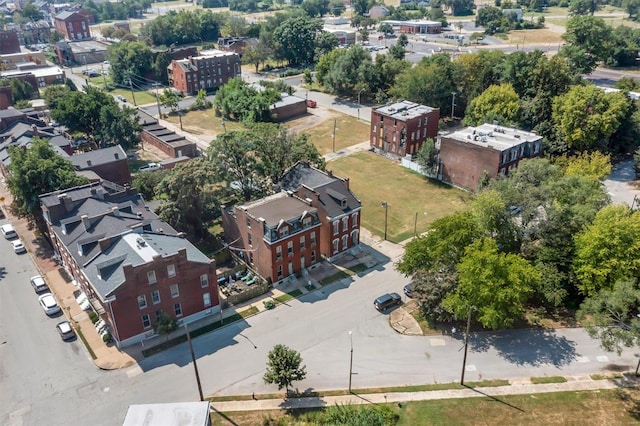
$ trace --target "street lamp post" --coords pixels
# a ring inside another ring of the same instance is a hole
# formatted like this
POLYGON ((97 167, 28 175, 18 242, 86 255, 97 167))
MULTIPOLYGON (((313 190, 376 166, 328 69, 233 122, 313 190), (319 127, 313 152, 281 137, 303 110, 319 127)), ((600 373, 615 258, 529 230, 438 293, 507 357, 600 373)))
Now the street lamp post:
POLYGON ((204 401, 203 393, 198 370, 196 360, 192 343, 190 336, 190 334, 187 323, 184 324, 188 341, 191 356, 194 368, 200 399, 200 401, 204 401))
POLYGON ((349 382, 348 389, 349 393, 351 393, 352 383, 352 378, 353 372, 352 374, 353 356, 353 344, 352 333, 353 332, 349 331, 350 345, 350 355, 349 376, 349 382))
POLYGON ((464 386, 464 381, 466 365, 468 346, 469 335, 470 329, 471 317, 473 306, 471 306, 470 305, 468 314, 467 325, 465 335, 464 352, 463 361, 460 384, 464 386))
POLYGON ((386 201, 382 201, 381 204, 381 205, 385 210, 385 215, 384 234, 384 239, 386 242, 387 238, 387 234, 388 216, 388 204, 386 201))
POLYGON ((360 116, 361 100, 361 95, 365 88, 361 88, 358 94, 358 106, 357 110, 358 120, 360 120, 360 116))

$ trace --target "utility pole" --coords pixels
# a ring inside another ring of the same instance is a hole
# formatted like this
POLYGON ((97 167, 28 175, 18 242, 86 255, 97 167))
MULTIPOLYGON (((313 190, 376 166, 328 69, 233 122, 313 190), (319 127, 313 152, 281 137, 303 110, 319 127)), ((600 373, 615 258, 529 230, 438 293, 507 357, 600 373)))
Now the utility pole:
POLYGON ((350 358, 349 375, 349 379, 348 392, 351 393, 352 383, 352 378, 353 372, 352 374, 353 356, 353 344, 352 333, 353 332, 349 331, 350 343, 350 358))
POLYGON ((137 106, 133 89, 132 81, 130 72, 128 73, 127 73, 129 85, 132 96, 132 101, 133 99, 134 106, 137 106))
POLYGON ((334 119, 334 126, 333 131, 332 138, 333 144, 332 142, 333 149, 334 154, 335 152, 335 142, 337 126, 337 119, 334 119))
POLYGON ((185 328, 191 355, 195 373, 200 399, 200 401, 204 401, 203 393, 198 370, 196 360, 192 343, 190 336, 190 334, 187 323, 185 323, 185 328))
POLYGON ((159 99, 158 87, 156 85, 156 98, 158 111, 159 119, 162 119, 162 115, 160 106, 159 99))
POLYGON ((457 93, 456 92, 452 92, 452 97, 451 114, 451 118, 453 121, 454 117, 455 99, 457 93))

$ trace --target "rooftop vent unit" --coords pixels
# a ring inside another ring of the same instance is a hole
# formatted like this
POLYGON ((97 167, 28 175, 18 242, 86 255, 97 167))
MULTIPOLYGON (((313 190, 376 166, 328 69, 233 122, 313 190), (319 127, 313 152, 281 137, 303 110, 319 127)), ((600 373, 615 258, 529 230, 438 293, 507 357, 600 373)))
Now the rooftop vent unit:
POLYGON ((146 242, 143 238, 139 237, 136 240, 136 242, 139 248, 146 247, 146 242))

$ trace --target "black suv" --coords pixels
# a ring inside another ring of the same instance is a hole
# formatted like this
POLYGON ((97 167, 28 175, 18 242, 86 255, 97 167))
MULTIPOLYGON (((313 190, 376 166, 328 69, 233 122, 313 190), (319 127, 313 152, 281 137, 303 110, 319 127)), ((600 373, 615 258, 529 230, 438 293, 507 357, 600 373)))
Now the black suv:
POLYGON ((401 303, 401 296, 396 293, 388 293, 379 297, 374 301, 374 305, 377 310, 382 312, 393 306, 400 305, 401 303))

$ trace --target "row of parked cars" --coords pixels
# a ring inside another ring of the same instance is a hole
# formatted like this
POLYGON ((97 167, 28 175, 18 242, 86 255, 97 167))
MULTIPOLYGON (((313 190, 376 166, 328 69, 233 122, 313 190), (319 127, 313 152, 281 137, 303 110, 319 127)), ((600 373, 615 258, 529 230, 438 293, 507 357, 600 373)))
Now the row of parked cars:
MULTIPOLYGON (((44 278, 40 275, 30 277, 30 283, 36 294, 39 294, 38 299, 39 304, 47 316, 53 316, 60 313, 61 309, 52 293, 48 291, 49 288, 44 278)), ((10 224, 5 224, 0 227, 0 232, 5 239, 9 240, 15 253, 19 254, 26 253, 26 248, 20 239, 14 227, 10 224)), ((56 324, 56 329, 64 341, 75 337, 75 333, 71 324, 67 321, 63 321, 56 324)))

